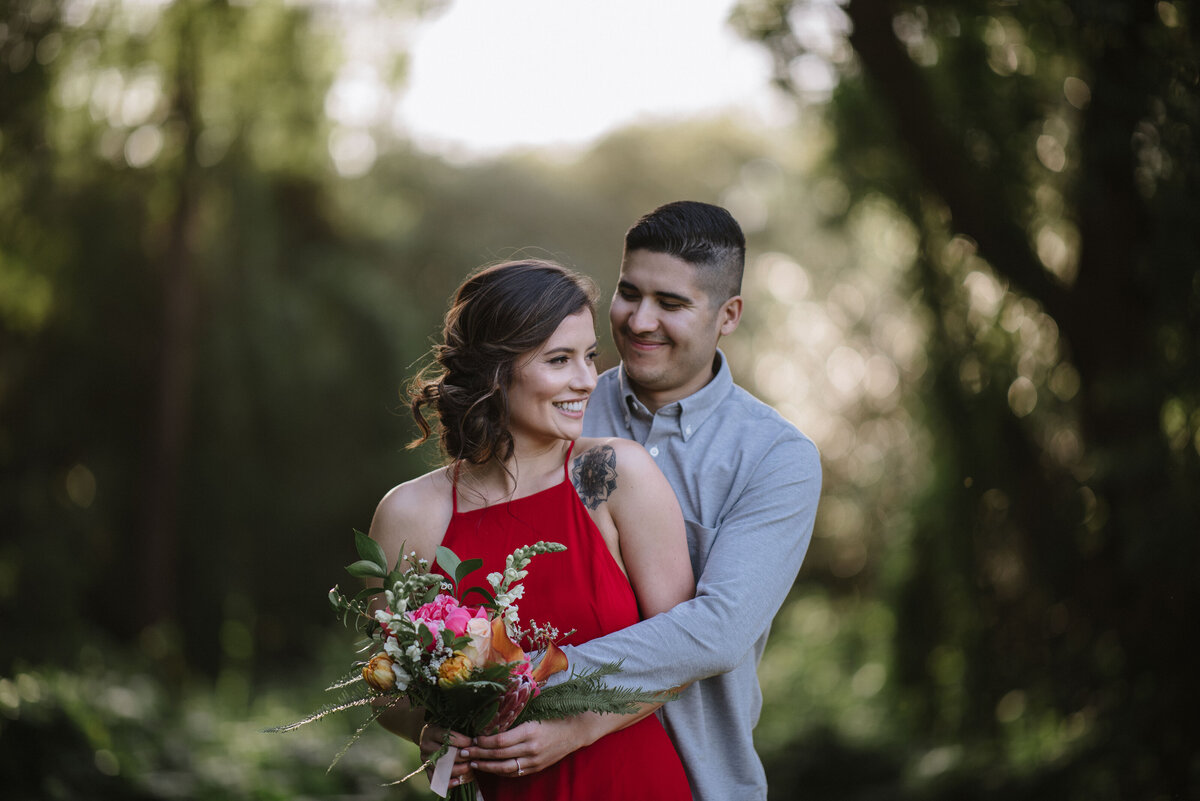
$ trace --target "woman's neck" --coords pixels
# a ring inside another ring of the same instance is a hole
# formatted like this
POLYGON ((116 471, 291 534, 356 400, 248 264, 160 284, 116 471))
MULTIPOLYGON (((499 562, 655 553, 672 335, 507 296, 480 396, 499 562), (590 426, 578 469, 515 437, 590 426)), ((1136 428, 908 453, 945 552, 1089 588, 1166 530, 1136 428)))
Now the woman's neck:
POLYGON ((494 460, 482 465, 462 465, 459 479, 467 495, 478 496, 481 505, 488 505, 527 496, 554 486, 562 480, 565 459, 571 442, 560 439, 535 444, 527 442, 514 441, 513 454, 503 463, 494 460))

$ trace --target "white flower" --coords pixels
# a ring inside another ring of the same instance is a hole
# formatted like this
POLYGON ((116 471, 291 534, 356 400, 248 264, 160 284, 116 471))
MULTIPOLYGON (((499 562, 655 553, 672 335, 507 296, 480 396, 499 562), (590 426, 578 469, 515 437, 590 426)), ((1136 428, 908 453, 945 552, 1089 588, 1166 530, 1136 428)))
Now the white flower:
POLYGON ((384 643, 384 651, 394 659, 400 659, 404 657, 405 652, 394 638, 387 638, 384 643))
POLYGON ((412 680, 412 676, 398 663, 393 662, 392 667, 392 671, 396 680, 396 689, 402 692, 406 691, 412 680))
POLYGON ((505 609, 503 613, 503 618, 511 636, 515 628, 519 620, 519 609, 515 604, 505 609))
POLYGON ((503 574, 499 572, 488 573, 487 580, 494 590, 498 588, 503 579, 503 574))

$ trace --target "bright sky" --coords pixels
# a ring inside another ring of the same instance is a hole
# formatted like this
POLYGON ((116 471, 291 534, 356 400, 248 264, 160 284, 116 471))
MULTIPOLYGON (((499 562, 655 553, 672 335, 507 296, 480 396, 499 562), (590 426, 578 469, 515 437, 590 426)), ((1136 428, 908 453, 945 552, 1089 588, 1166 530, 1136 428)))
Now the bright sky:
POLYGON ((446 11, 420 27, 411 41, 411 72, 396 117, 397 124, 421 144, 435 150, 487 154, 515 147, 583 144, 618 127, 641 120, 706 114, 735 105, 765 124, 783 114, 768 85, 770 62, 765 51, 739 38, 725 22, 736 0, 452 0, 446 11))

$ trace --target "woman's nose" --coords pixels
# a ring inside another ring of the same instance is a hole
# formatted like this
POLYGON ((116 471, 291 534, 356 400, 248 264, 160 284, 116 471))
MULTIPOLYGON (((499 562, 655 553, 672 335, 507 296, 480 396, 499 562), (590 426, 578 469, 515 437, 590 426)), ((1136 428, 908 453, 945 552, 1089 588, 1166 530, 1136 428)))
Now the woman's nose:
POLYGON ((590 362, 585 362, 574 372, 572 384, 572 388, 577 390, 591 392, 595 387, 597 383, 597 372, 594 364, 590 362))

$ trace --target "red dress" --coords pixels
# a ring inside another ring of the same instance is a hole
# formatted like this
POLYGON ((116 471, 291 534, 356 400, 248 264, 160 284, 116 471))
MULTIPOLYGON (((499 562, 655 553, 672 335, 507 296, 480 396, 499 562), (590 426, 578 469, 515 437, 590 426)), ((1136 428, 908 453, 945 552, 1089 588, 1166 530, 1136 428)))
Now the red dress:
MULTIPOLYGON (((459 513, 455 489, 454 512, 442 543, 462 559, 483 558, 483 567, 467 576, 460 587, 487 586, 486 575, 504 570, 505 558, 516 548, 542 540, 563 543, 568 550, 534 557, 522 582, 525 594, 517 603, 522 626, 552 624, 562 632, 577 630, 561 643, 578 644, 636 623, 640 617, 632 587, 608 550, 605 541, 568 478, 564 464, 564 481, 528 497, 459 513)), ((656 716, 650 715, 635 724, 608 735, 542 771, 520 777, 506 778, 478 772, 476 776, 484 801, 612 801, 616 799, 674 799, 690 801, 692 797, 679 757, 656 716)))

